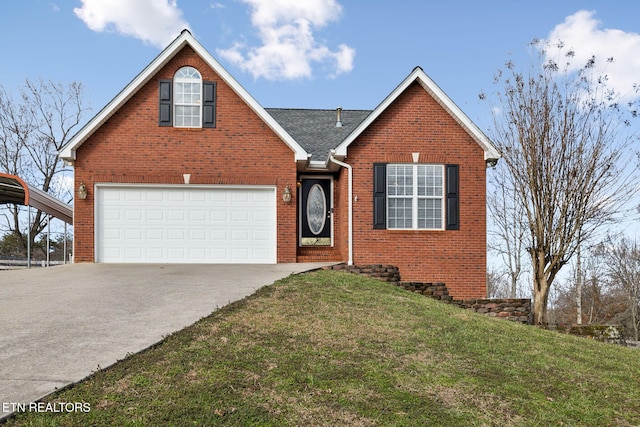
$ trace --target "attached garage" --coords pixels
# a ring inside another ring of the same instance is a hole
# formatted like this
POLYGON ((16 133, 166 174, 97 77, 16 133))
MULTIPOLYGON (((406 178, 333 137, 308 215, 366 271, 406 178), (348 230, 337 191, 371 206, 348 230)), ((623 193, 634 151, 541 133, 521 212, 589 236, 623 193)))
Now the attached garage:
POLYGON ((276 263, 276 193, 274 187, 170 185, 172 186, 97 184, 96 188, 95 223, 96 261, 106 263, 276 263))

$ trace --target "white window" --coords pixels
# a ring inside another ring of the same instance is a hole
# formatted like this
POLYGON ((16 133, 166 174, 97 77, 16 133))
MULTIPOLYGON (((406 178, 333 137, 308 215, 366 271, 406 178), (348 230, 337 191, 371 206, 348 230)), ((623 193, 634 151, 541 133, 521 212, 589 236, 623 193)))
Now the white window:
POLYGON ((413 164, 387 164, 387 228, 392 229, 443 229, 444 219, 444 165, 413 164))
POLYGON ((202 78, 199 72, 193 67, 187 66, 179 69, 176 73, 173 80, 174 92, 174 127, 202 127, 202 121, 201 117, 202 111, 202 78))

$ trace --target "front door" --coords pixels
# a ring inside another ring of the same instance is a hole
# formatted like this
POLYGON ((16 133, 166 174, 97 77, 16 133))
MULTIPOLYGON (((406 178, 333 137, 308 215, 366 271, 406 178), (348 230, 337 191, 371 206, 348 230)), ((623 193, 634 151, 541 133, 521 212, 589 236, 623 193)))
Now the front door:
POLYGON ((331 199, 331 178, 303 178, 301 182, 300 228, 301 234, 300 244, 303 246, 332 246, 332 215, 333 211, 331 199))

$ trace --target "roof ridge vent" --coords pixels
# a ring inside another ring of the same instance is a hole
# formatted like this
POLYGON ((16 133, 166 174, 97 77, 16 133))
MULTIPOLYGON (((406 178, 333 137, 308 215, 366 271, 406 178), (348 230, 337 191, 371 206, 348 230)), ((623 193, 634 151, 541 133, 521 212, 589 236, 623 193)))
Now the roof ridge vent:
POLYGON ((343 126, 341 117, 342 111, 342 107, 338 106, 336 110, 336 126, 337 128, 341 128, 343 126))

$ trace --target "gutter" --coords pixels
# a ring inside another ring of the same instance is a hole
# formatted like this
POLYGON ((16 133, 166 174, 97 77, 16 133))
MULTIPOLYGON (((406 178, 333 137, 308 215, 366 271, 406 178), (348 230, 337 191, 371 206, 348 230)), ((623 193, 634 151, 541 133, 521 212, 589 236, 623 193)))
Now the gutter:
POLYGON ((353 198, 352 194, 353 192, 353 174, 351 165, 344 163, 334 158, 335 150, 331 150, 329 156, 329 161, 339 166, 346 168, 348 172, 348 265, 353 265, 353 198))

